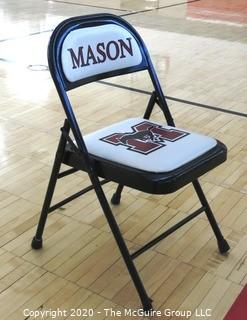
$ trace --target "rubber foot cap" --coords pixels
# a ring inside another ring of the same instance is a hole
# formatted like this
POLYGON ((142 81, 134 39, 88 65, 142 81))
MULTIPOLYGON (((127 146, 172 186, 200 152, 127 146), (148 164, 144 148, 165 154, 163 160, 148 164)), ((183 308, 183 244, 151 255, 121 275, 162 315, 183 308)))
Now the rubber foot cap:
POLYGON ((119 205, 120 203, 121 196, 120 196, 116 193, 114 193, 111 199, 111 203, 114 205, 119 205))
POLYGON ((43 241, 41 237, 41 239, 37 239, 35 236, 32 240, 31 247, 36 250, 41 249, 42 247, 43 241))
POLYGON ((228 243, 224 238, 223 240, 219 241, 218 242, 218 247, 221 254, 224 254, 229 251, 230 247, 228 243))
POLYGON ((153 300, 150 298, 149 297, 149 301, 143 305, 143 310, 146 312, 152 312, 150 311, 154 310, 152 304, 153 300))

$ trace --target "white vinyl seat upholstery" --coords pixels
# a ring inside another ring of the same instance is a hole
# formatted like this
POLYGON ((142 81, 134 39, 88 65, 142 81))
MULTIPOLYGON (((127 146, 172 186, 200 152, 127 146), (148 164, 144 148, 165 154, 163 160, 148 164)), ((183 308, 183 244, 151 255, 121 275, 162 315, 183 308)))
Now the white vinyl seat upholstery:
POLYGON ((84 136, 85 143, 90 154, 102 158, 127 166, 141 170, 155 173, 168 172, 176 169, 182 166, 204 154, 216 146, 217 142, 215 139, 196 133, 182 129, 176 128, 169 126, 162 126, 156 122, 146 120, 142 118, 132 118, 114 124, 110 126, 84 136))

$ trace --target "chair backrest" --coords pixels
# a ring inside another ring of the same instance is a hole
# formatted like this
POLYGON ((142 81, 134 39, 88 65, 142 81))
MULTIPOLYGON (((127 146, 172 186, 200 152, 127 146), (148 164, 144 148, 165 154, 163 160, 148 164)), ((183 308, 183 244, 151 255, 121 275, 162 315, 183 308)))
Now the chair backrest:
POLYGON ((66 92, 77 87, 91 82, 110 77, 144 70, 148 70, 151 79, 158 97, 160 106, 164 113, 170 115, 161 88, 146 47, 137 31, 127 22, 118 16, 108 14, 96 14, 70 18, 60 23, 53 32, 48 47, 48 60, 50 72, 55 84, 75 138, 80 149, 83 147, 86 150, 79 127, 76 120, 74 113, 66 92))
POLYGON ((71 18, 60 23, 53 33, 49 44, 48 55, 49 66, 54 80, 61 79, 65 90, 69 90, 83 84, 110 77, 143 70, 148 68, 148 54, 142 39, 133 27, 120 17, 108 14, 99 14, 95 15, 91 15, 71 18))

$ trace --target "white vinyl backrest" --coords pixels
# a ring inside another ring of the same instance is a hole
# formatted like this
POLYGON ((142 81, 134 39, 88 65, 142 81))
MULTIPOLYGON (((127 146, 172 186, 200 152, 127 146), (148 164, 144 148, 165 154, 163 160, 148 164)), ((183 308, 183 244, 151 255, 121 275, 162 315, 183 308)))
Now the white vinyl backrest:
POLYGON ((139 46, 132 34, 122 27, 114 24, 107 24, 105 25, 77 29, 70 32, 65 39, 62 46, 61 60, 64 73, 68 81, 73 82, 92 76, 99 74, 129 67, 138 66, 142 61, 142 55, 139 46))

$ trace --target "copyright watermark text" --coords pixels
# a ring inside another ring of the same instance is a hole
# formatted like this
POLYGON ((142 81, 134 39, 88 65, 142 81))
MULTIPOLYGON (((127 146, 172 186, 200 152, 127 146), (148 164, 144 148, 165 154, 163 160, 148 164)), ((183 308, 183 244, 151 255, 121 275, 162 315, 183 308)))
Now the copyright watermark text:
POLYGON ((121 316, 134 318, 135 317, 172 317, 182 317, 187 319, 193 315, 199 318, 203 319, 211 317, 212 313, 212 309, 197 309, 193 311, 189 310, 174 310, 167 308, 163 310, 153 310, 145 311, 142 309, 132 309, 126 308, 122 310, 118 310, 111 308, 105 308, 100 311, 99 310, 78 308, 64 309, 56 308, 58 309, 47 309, 31 310, 27 308, 23 310, 23 315, 26 317, 40 318, 42 319, 48 317, 54 319, 58 319, 64 317, 78 318, 89 317, 93 318, 98 315, 104 315, 105 317, 112 318, 123 317, 121 316))

